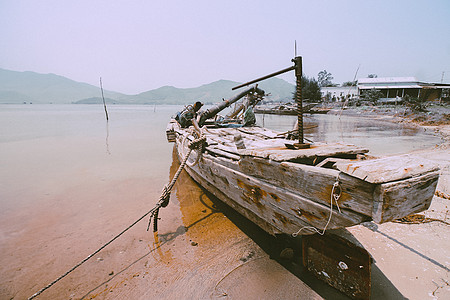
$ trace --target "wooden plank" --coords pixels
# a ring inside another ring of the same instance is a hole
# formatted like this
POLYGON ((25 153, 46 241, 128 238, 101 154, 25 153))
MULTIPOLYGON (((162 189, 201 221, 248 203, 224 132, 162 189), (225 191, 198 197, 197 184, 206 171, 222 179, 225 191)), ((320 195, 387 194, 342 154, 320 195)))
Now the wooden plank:
POLYGON ((325 205, 330 206, 331 193, 333 185, 339 177, 340 185, 342 189, 342 193, 338 202, 341 208, 346 208, 371 217, 373 209, 373 193, 375 185, 368 183, 335 170, 288 162, 281 163, 265 159, 243 156, 239 162, 239 167, 241 172, 258 178, 281 188, 286 189, 299 195, 325 205))
POLYGON ((436 189, 439 176, 439 171, 434 171, 424 175, 400 181, 386 183, 378 185, 375 189, 374 194, 374 205, 373 220, 378 223, 383 223, 407 216, 411 214, 426 210, 430 205, 436 189))
MULTIPOLYGON (((207 157, 203 161, 202 168, 195 166, 191 169, 197 174, 198 180, 205 188, 216 190, 214 194, 221 200, 237 210, 245 216, 254 216, 249 220, 256 221, 253 219, 262 220, 270 225, 270 231, 268 231, 265 223, 262 227, 260 221, 255 223, 270 234, 276 234, 285 233, 290 234, 297 231, 301 227, 311 225, 303 221, 299 218, 292 216, 287 217, 285 212, 279 209, 271 207, 262 202, 256 197, 247 197, 244 193, 243 189, 237 185, 236 176, 230 176, 233 172, 229 169, 220 165, 210 165, 207 157)), ((306 229, 301 233, 310 234, 315 232, 306 229)))
POLYGON ((348 159, 344 159, 338 158, 328 157, 318 164, 314 165, 317 167, 324 167, 327 163, 334 164, 339 161, 343 162, 347 162, 348 164, 348 159))
POLYGON ((439 170, 438 165, 428 160, 410 155, 403 155, 401 156, 396 156, 370 160, 365 160, 353 162, 337 162, 336 167, 343 172, 366 181, 373 183, 381 183, 395 181, 413 177, 439 170))
POLYGON ((269 139, 280 138, 277 132, 263 128, 257 127, 244 127, 240 128, 237 128, 237 130, 243 133, 245 133, 249 135, 254 135, 260 137, 264 139, 269 139))
POLYGON ((222 156, 236 161, 240 160, 240 156, 233 154, 227 151, 224 151, 217 147, 210 146, 205 149, 209 152, 218 156, 222 156))
POLYGON ((302 237, 302 251, 303 265, 318 278, 339 290, 348 296, 353 299, 370 299, 371 289, 371 271, 372 259, 369 253, 362 247, 348 239, 338 235, 326 233, 324 236, 316 235, 306 236, 302 237))
POLYGON ((233 170, 237 170, 239 169, 238 164, 238 162, 224 157, 216 156, 209 155, 208 153, 204 153, 205 157, 212 161, 215 164, 219 164, 224 166, 233 170))
POLYGON ((306 149, 302 149, 294 150, 286 148, 286 147, 278 149, 267 149, 263 148, 259 149, 252 149, 240 150, 239 154, 246 156, 251 156, 270 159, 276 161, 297 161, 303 159, 313 159, 317 157, 343 157, 366 153, 370 150, 363 148, 357 147, 353 145, 348 145, 336 143, 334 144, 321 144, 317 143, 306 149))
POLYGON ((234 134, 240 134, 245 145, 246 149, 270 148, 274 148, 276 147, 281 148, 285 148, 286 140, 278 138, 270 138, 259 135, 255 135, 244 132, 240 132, 238 129, 230 128, 226 131, 222 130, 215 135, 209 129, 206 133, 206 137, 211 141, 215 143, 224 147, 231 148, 237 154, 241 150, 237 151, 234 142, 234 134))

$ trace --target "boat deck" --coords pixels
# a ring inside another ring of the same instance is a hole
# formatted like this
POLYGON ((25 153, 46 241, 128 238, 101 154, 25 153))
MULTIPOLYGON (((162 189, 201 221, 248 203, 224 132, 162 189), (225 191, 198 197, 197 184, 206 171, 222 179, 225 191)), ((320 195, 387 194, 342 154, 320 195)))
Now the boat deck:
POLYGON ((244 127, 242 128, 209 128, 204 131, 208 145, 207 150, 211 150, 211 152, 218 153, 217 149, 233 155, 232 159, 238 160, 242 156, 250 156, 267 159, 279 162, 289 161, 292 162, 301 162, 313 164, 317 164, 326 158, 332 157, 339 158, 351 158, 355 159, 358 155, 362 155, 370 151, 366 148, 358 147, 354 145, 339 143, 325 144, 327 143, 314 143, 309 149, 291 149, 285 145, 293 145, 294 141, 285 139, 280 133, 269 129, 258 127, 244 127), (245 149, 237 149, 234 142, 234 138, 236 134, 240 134, 245 145, 245 149))

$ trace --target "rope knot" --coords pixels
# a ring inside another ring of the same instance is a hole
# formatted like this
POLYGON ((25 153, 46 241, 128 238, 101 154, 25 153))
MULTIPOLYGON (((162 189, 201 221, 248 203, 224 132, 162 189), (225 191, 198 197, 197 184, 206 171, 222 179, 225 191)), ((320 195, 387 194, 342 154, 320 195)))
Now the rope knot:
POLYGON ((160 199, 160 206, 164 208, 169 204, 170 196, 171 192, 168 188, 168 186, 165 186, 163 190, 163 192, 160 199))

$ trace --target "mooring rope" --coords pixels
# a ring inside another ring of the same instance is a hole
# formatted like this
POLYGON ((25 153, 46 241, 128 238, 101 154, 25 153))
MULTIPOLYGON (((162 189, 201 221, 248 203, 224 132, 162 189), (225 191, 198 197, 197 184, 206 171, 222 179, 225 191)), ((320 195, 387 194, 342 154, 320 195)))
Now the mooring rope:
POLYGON ((164 187, 163 192, 158 203, 157 202, 155 213, 150 216, 148 225, 147 230, 148 231, 150 226, 152 217, 155 216, 154 221, 154 232, 158 231, 157 230, 157 223, 159 211, 160 207, 166 207, 168 204, 170 198, 170 194, 173 187, 182 171, 185 167, 188 159, 193 149, 200 147, 206 140, 205 136, 195 139, 189 143, 188 147, 188 151, 185 155, 178 169, 170 183, 164 187))
POLYGON ((33 299, 65 277, 80 266, 98 253, 126 232, 143 219, 149 215, 150 215, 149 224, 147 232, 150 225, 152 219, 155 215, 154 222, 154 231, 157 231, 157 219, 160 208, 168 205, 171 190, 173 187, 181 172, 184 168, 187 160, 192 150, 196 148, 207 140, 205 136, 199 138, 192 141, 188 146, 189 149, 185 156, 176 173, 170 183, 166 186, 164 188, 159 200, 155 206, 155 207, 150 210, 143 215, 101 247, 81 261, 69 270, 62 275, 34 294, 27 299, 33 299))

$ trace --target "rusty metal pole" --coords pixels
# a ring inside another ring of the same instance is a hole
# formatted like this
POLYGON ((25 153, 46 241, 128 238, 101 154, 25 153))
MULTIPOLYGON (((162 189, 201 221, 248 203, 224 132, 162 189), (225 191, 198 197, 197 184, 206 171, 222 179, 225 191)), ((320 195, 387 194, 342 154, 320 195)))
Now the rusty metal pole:
POLYGON ((295 63, 294 64, 295 69, 296 85, 295 100, 297 105, 298 127, 298 131, 299 143, 300 145, 304 144, 303 127, 303 117, 302 94, 302 88, 301 84, 302 74, 302 56, 298 56, 291 60, 295 63))
POLYGON ((298 131, 299 143, 294 145, 300 149, 305 148, 309 148, 310 144, 304 143, 303 124, 303 116, 302 93, 302 87, 301 83, 302 79, 302 56, 298 56, 291 60, 294 64, 296 80, 296 89, 295 98, 297 106, 298 126, 298 131))

